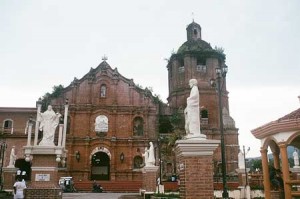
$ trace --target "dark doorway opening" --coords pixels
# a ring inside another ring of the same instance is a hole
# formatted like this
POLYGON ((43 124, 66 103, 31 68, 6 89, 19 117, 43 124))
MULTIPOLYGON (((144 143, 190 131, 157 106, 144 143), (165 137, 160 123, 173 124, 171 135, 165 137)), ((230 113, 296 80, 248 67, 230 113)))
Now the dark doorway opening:
POLYGON ((109 180, 110 178, 110 159, 108 155, 106 153, 102 152, 98 152, 92 155, 91 170, 91 180, 109 180))
POLYGON ((24 161, 26 160, 24 159, 17 159, 15 163, 15 166, 17 169, 18 167, 21 172, 22 178, 24 178, 25 181, 30 180, 31 180, 31 162, 24 161), (23 172, 25 171, 26 173, 23 172), (26 175, 23 175, 24 174, 26 175))

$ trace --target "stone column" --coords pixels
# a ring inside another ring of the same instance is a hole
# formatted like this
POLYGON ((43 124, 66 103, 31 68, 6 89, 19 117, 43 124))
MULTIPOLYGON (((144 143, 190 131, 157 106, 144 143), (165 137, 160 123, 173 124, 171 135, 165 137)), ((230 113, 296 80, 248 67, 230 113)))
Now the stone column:
POLYGON ((178 140, 175 145, 176 149, 176 156, 179 168, 179 172, 180 186, 179 185, 180 193, 180 198, 189 199, 214 199, 213 174, 213 152, 218 146, 220 142, 219 140, 194 139, 178 140))
POLYGON ((31 119, 28 123, 28 135, 27 142, 27 146, 30 146, 31 144, 31 139, 32 129, 33 123, 32 125, 31 119))
POLYGON ((286 199, 291 198, 291 186, 287 184, 285 184, 285 182, 290 181, 289 166, 287 152, 287 145, 285 144, 279 144, 280 151, 282 163, 282 171, 284 186, 284 191, 285 197, 286 199))
POLYGON ((270 177, 269 171, 268 164, 267 149, 261 149, 261 153, 262 161, 263 177, 264 181, 263 179, 264 187, 265 197, 266 199, 270 199, 271 198, 270 185, 270 179, 269 175, 270 177))
POLYGON ((58 146, 61 147, 62 145, 62 141, 63 131, 64 125, 63 124, 59 124, 59 133, 58 142, 58 146))
POLYGON ((280 169, 280 164, 279 153, 277 152, 273 152, 274 166, 274 168, 279 169, 280 169))
POLYGON ((68 106, 68 100, 66 100, 64 115, 64 126, 63 130, 62 143, 62 147, 64 147, 65 149, 66 145, 66 133, 67 129, 68 113, 69 104, 68 106))
POLYGON ((159 166, 145 166, 143 169, 143 189, 147 192, 153 192, 153 194, 156 190, 156 185, 158 174, 158 172, 159 166))

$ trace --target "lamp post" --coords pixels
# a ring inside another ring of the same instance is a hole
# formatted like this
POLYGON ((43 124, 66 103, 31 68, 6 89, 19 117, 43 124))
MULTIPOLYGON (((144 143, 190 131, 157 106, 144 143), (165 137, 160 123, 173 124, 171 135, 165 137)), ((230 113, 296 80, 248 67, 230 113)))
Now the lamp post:
POLYGON ((225 152, 224 133, 223 122, 222 103, 222 92, 226 76, 227 71, 228 69, 226 65, 224 65, 215 69, 216 73, 216 79, 211 79, 210 81, 211 85, 217 89, 218 96, 219 112, 220 131, 221 137, 221 149, 222 169, 222 174, 223 190, 222 197, 225 198, 229 198, 229 195, 227 190, 226 165, 225 152))
MULTIPOLYGON (((246 160, 246 156, 245 147, 243 144, 243 151, 244 157, 245 171, 245 176, 246 180, 245 178, 246 181, 245 184, 246 182, 245 187, 248 185, 248 178, 247 171, 246 160)), ((247 154, 250 150, 250 147, 248 147, 247 152, 247 154)))
POLYGON ((250 195, 250 187, 248 183, 248 176, 247 172, 246 159, 246 153, 248 153, 250 151, 250 147, 248 147, 247 152, 245 152, 245 147, 243 144, 243 153, 244 157, 245 171, 245 195, 246 199, 250 199, 251 198, 250 195))

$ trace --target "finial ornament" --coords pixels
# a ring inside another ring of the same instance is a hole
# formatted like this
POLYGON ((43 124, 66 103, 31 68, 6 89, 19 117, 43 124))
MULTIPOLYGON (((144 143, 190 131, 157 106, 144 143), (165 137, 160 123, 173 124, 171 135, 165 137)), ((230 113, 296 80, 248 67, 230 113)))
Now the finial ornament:
POLYGON ((194 23, 194 12, 192 12, 192 20, 194 23))
POLYGON ((107 56, 105 54, 102 58, 103 62, 104 61, 108 60, 107 56))

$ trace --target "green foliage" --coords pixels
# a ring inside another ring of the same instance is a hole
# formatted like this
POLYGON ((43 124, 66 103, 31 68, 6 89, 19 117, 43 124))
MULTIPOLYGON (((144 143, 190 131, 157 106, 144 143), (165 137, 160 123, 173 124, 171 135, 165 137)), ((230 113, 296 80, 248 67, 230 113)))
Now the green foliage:
POLYGON ((255 172, 257 168, 258 169, 261 171, 262 171, 262 160, 260 159, 252 159, 247 163, 250 167, 250 171, 253 172, 255 172))
POLYGON ((154 195, 155 197, 159 197, 161 199, 169 199, 176 198, 180 198, 179 194, 170 193, 170 194, 156 193, 154 195))
POLYGON ((224 52, 224 48, 215 46, 214 50, 219 53, 224 55, 225 56, 224 52))
POLYGON ((220 60, 222 62, 226 60, 226 56, 224 53, 224 49, 222 48, 217 47, 216 49, 212 49, 194 50, 184 51, 180 53, 174 54, 172 54, 170 60, 175 59, 173 58, 184 60, 182 59, 186 56, 184 55, 190 55, 197 58, 197 59, 201 60, 205 60, 208 58, 216 58, 220 60))
POLYGON ((183 123, 184 119, 182 114, 176 113, 172 115, 170 119, 171 122, 174 127, 177 128, 183 123))
POLYGON ((61 85, 55 86, 53 87, 53 91, 51 95, 51 97, 55 98, 60 96, 64 88, 64 86, 60 84, 61 85))
POLYGON ((160 97, 160 95, 156 95, 156 93, 153 97, 154 103, 156 104, 163 103, 160 97))
POLYGON ((168 116, 160 116, 159 119, 159 131, 160 135, 162 133, 170 133, 174 130, 173 125, 172 125, 170 120, 168 116))
POLYGON ((63 85, 59 85, 57 86, 53 86, 53 90, 52 93, 47 92, 42 98, 41 100, 42 102, 42 111, 45 111, 46 110, 48 105, 50 104, 52 99, 59 97, 61 95, 64 88, 64 86, 63 85))
POLYGON ((141 89, 143 89, 143 86, 139 84, 135 84, 135 86, 141 89))
POLYGON ((252 185, 251 188, 251 190, 264 190, 264 186, 256 185, 252 185))
POLYGON ((175 129, 173 133, 169 136, 168 137, 168 146, 172 148, 173 146, 174 148, 175 143, 178 139, 182 139, 183 137, 183 136, 180 130, 179 129, 175 129))

